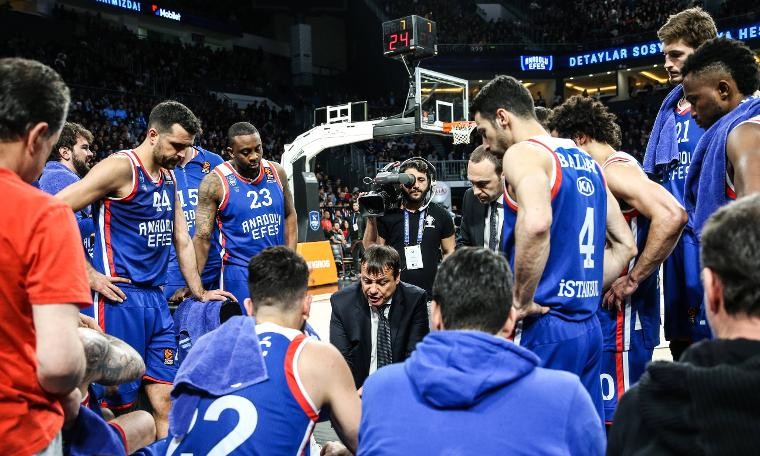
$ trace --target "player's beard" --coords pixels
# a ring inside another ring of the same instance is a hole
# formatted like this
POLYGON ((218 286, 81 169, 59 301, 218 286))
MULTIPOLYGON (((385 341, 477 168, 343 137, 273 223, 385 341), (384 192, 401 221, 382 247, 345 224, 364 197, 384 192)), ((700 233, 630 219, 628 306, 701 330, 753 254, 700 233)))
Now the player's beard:
POLYGON ((85 176, 91 168, 91 160, 82 160, 75 156, 72 156, 72 163, 76 173, 81 177, 85 176))
POLYGON ((178 155, 170 156, 164 156, 161 151, 161 147, 160 142, 153 148, 153 153, 154 161, 161 167, 165 169, 171 170, 175 168, 178 164, 182 162, 182 158, 178 155))

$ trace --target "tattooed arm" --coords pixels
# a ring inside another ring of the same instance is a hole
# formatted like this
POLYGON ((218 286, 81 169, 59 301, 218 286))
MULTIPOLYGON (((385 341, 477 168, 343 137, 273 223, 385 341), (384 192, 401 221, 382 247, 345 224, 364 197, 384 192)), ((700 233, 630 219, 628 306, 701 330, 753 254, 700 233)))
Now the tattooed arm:
POLYGON ((206 264, 210 247, 210 242, 214 229, 215 220, 223 195, 223 190, 222 183, 219 176, 214 172, 205 177, 201 183, 199 189, 198 204, 196 208, 195 233, 193 239, 198 271, 202 273, 206 264))
POLYGON ((107 386, 120 384, 139 379, 145 371, 145 365, 139 354, 130 346, 118 338, 87 328, 78 328, 79 335, 84 347, 87 365, 83 382, 85 392, 90 383, 96 382, 107 386))

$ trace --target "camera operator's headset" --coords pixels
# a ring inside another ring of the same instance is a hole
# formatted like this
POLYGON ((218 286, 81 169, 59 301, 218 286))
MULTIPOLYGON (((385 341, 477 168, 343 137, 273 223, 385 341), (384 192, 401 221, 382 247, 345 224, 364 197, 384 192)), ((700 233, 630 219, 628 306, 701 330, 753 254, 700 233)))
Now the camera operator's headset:
POLYGON ((437 171, 434 165, 429 161, 422 157, 416 156, 418 157, 412 157, 402 162, 398 166, 398 172, 404 172, 404 170, 412 166, 415 161, 424 163, 427 169, 426 174, 430 183, 424 202, 419 209, 420 211, 425 210, 432 201, 437 181, 437 171))

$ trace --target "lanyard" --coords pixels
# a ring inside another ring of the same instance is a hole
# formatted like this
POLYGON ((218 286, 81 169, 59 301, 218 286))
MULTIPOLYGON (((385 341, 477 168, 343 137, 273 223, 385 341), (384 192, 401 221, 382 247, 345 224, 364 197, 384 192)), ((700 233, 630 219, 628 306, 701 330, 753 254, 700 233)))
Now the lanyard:
MULTIPOLYGON (((410 232, 409 211, 405 209, 404 212, 404 245, 409 247, 410 243, 410 232)), ((417 239, 417 245, 421 244, 422 240, 426 210, 420 211, 419 221, 419 225, 417 239)))

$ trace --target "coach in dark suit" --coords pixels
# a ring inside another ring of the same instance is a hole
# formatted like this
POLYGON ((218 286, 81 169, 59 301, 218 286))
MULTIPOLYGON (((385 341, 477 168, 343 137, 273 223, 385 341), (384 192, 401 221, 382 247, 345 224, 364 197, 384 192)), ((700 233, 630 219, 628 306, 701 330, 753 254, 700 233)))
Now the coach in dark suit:
POLYGON ((401 362, 407 359, 417 344, 429 331, 426 295, 423 289, 400 281, 400 258, 396 250, 388 246, 374 245, 367 249, 362 258, 360 282, 347 287, 331 296, 332 313, 330 327, 330 341, 343 355, 350 367, 357 388, 361 387, 368 375, 384 365, 401 362))
POLYGON ((478 146, 471 154, 468 164, 468 179, 473 186, 465 192, 462 207, 462 219, 460 227, 460 236, 457 242, 457 247, 468 246, 489 248, 495 251, 499 250, 504 214, 504 206, 502 168, 501 160, 482 146, 478 146))

